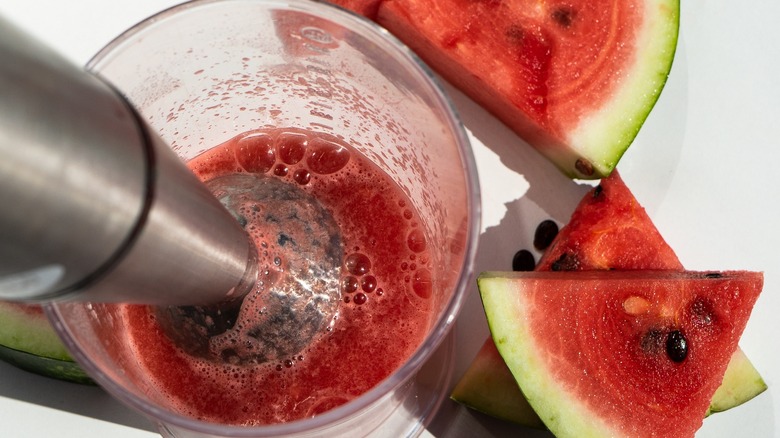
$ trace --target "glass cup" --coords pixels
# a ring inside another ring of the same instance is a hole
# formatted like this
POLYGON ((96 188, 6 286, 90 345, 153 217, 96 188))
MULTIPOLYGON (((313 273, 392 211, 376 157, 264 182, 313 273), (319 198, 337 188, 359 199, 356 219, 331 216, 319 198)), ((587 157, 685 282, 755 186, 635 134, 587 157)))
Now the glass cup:
POLYGON ((93 303, 53 303, 46 308, 54 326, 79 363, 113 396, 152 419, 164 437, 230 437, 374 435, 415 436, 435 414, 449 387, 454 346, 449 333, 471 281, 479 227, 479 193, 475 165, 466 133, 429 70, 403 45, 377 25, 338 8, 307 0, 272 1, 227 0, 191 2, 171 8, 133 27, 103 49, 87 66, 122 92, 163 139, 185 161, 245 131, 266 127, 293 127, 329 133, 346 139, 355 149, 381 167, 403 189, 419 213, 430 251, 435 314, 426 338, 402 366, 368 392, 339 407, 307 419, 252 428, 204 422, 173 411, 146 378, 129 344, 114 326, 117 306, 93 303))

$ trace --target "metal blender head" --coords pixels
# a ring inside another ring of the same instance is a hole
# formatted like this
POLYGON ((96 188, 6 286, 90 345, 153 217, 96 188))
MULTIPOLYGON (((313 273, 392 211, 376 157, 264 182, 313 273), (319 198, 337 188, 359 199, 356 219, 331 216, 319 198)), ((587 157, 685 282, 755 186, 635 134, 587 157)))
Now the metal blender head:
POLYGON ((75 66, 0 18, 0 131, 0 278, 0 299, 24 301, 66 300, 176 304, 215 303, 230 295, 252 271, 250 260, 254 251, 244 230, 194 175, 150 129, 123 96, 99 78, 75 66))
POLYGON ((98 77, 75 66, 0 19, 0 149, 0 299, 33 302, 59 300, 149 304, 158 306, 155 312, 162 328, 189 353, 232 363, 257 363, 296 353, 334 320, 340 299, 339 276, 342 252, 339 230, 332 217, 313 197, 280 181, 246 174, 235 175, 204 185, 153 132, 125 98, 98 77), (260 234, 251 238, 244 228, 248 224, 279 240, 283 234, 288 240, 271 252, 260 234))

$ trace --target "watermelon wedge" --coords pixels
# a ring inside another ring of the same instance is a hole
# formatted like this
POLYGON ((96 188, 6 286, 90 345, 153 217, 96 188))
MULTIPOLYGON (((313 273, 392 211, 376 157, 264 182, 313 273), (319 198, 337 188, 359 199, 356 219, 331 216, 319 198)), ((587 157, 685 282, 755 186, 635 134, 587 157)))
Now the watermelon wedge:
POLYGON ((679 0, 655 0, 538 2, 533 0, 331 0, 337 4, 372 18, 404 42, 443 77, 493 114, 572 178, 598 179, 608 175, 632 142, 661 93, 672 65, 679 31, 679 0))
POLYGON ((535 270, 546 271, 655 269, 684 270, 683 266, 672 249, 664 239, 644 209, 626 185, 616 170, 610 177, 604 179, 584 196, 571 216, 568 224, 561 229, 553 242, 540 259, 535 270))
MULTIPOLYGON (((573 213, 568 224, 562 228, 537 265, 536 271, 565 270, 624 269, 665 269, 682 271, 683 267, 673 250, 665 241, 647 214, 616 171, 585 195, 573 213)), ((531 427, 543 427, 541 421, 530 407, 496 348, 492 338, 488 338, 470 366, 450 394, 452 399, 468 407, 500 419, 531 427)), ((710 412, 720 412, 742 404, 764 391, 767 386, 748 358, 738 348, 724 378, 722 386, 713 397, 710 412)))
POLYGON ((694 272, 633 270, 629 271, 534 272, 516 273, 483 273, 477 280, 492 336, 498 349, 530 404, 548 428, 558 437, 609 436, 692 437, 701 425, 763 286, 763 274, 754 272, 694 272))

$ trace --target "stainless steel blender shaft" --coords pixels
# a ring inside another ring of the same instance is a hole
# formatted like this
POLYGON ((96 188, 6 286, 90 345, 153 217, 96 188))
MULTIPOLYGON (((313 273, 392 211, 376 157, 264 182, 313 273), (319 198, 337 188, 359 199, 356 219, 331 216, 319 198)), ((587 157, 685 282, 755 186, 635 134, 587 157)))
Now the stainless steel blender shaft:
POLYGON ((246 287, 254 281, 255 251, 241 226, 153 132, 123 97, 103 81, 72 64, 0 18, 0 299, 25 301, 66 300, 142 303, 172 305, 216 303, 246 287))

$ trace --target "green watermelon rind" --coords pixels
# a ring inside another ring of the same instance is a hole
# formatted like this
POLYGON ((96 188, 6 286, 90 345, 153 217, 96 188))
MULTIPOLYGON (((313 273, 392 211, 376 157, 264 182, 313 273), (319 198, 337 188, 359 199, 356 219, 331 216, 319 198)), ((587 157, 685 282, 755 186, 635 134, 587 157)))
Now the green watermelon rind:
MULTIPOLYGON (((550 157, 566 175, 572 178, 598 179, 609 175, 632 143, 658 100, 669 76, 675 55, 679 35, 680 5, 679 0, 644 1, 646 9, 643 28, 638 31, 638 43, 635 52, 637 59, 630 70, 624 73, 625 81, 610 100, 597 111, 585 117, 578 126, 569 133, 567 142, 574 151, 590 161, 594 169, 594 175, 584 175, 578 171, 568 155, 550 157)), ((555 150, 548 153, 555 154, 555 150)))
POLYGON ((708 416, 715 413, 723 412, 740 405, 754 398, 768 389, 767 385, 758 371, 749 359, 742 349, 738 348, 732 356, 722 382, 713 396, 712 402, 707 413, 708 416))
POLYGON ((507 305, 508 300, 523 300, 523 294, 516 289, 516 284, 492 273, 482 273, 477 280, 491 333, 499 333, 498 327, 505 333, 512 333, 512 339, 494 336, 493 340, 517 382, 535 382, 523 387, 523 394, 536 412, 557 412, 563 409, 569 409, 566 421, 562 421, 561 417, 548 416, 542 420, 549 429, 568 436, 613 436, 613 432, 609 426, 597 418, 593 418, 581 404, 555 384, 556 378, 548 372, 541 356, 533 353, 541 349, 535 345, 528 325, 522 323, 527 320, 525 312, 527 305, 507 305))
POLYGON ((25 311, 18 303, 0 302, 0 345, 14 349, 54 359, 65 360, 71 360, 69 353, 44 314, 25 311))
POLYGON ((6 302, 0 302, 0 359, 24 370, 45 376, 76 383, 95 384, 92 380, 72 358, 64 345, 43 313, 26 311, 18 304, 6 302))
POLYGON ((55 359, 37 355, 23 351, 0 345, 0 360, 4 361, 20 369, 43 376, 54 378, 60 380, 89 385, 97 385, 94 381, 77 363, 72 360, 55 359))

